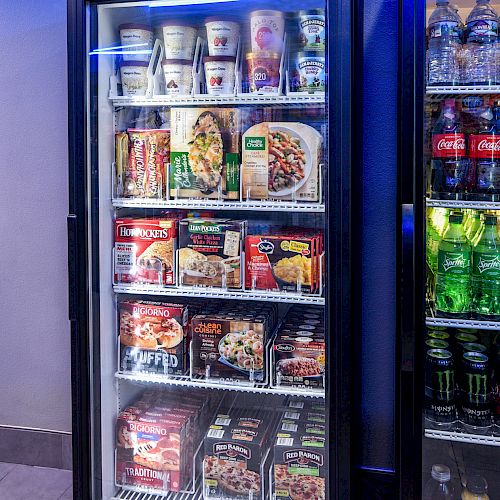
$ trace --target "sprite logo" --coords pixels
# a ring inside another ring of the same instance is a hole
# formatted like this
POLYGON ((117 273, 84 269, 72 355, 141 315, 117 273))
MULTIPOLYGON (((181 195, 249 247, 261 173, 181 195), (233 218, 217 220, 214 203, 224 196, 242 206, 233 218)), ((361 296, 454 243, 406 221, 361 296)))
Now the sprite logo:
POLYGON ((484 271, 493 270, 500 270, 500 256, 497 255, 490 259, 486 259, 482 256, 480 256, 479 261, 477 265, 477 269, 481 275, 484 271))
POLYGON ((464 254, 458 254, 458 255, 454 257, 450 257, 449 255, 446 255, 442 262, 442 266, 445 272, 452 268, 465 268, 467 267, 467 263, 463 255, 464 254))
POLYGON ((467 384, 469 397, 473 398, 475 402, 479 402, 479 398, 485 398, 488 392, 487 389, 487 376, 483 374, 475 374, 467 373, 467 384))
POLYGON ((453 390, 454 384, 454 372, 451 370, 446 370, 441 372, 436 372, 437 379, 438 383, 438 392, 449 392, 453 390))

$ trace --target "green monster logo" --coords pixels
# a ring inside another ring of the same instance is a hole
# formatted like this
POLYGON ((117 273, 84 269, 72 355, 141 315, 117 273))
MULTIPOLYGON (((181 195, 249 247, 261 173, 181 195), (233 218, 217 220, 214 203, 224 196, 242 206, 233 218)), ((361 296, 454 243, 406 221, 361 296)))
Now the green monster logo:
POLYGON ((472 402, 478 403, 482 400, 487 397, 487 376, 483 374, 475 374, 467 373, 468 393, 470 398, 472 402))
POLYGON ((439 387, 438 392, 449 392, 453 390, 454 384, 454 372, 451 370, 444 370, 446 371, 436 372, 439 387))

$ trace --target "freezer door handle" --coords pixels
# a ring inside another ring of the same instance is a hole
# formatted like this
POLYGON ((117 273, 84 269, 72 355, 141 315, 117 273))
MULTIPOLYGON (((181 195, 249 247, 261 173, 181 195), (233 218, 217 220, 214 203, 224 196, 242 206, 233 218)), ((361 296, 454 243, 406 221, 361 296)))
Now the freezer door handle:
POLYGON ((68 244, 68 309, 69 321, 77 321, 77 315, 78 291, 77 287, 78 279, 77 280, 78 272, 78 258, 77 235, 77 216, 71 213, 67 218, 68 244))

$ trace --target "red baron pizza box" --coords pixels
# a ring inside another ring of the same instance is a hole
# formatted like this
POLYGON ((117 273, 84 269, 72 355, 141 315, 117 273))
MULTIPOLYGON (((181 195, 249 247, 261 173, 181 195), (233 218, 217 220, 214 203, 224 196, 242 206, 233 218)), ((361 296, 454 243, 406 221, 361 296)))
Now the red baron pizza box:
POLYGON ((186 305, 147 301, 121 301, 118 306, 119 312, 120 370, 130 372, 141 372, 146 373, 184 375, 188 369, 187 361, 188 309, 186 305))
POLYGON ((115 283, 142 283, 162 285, 175 285, 175 255, 177 243, 177 227, 178 221, 173 219, 116 219, 115 224, 114 267, 114 277, 115 283))

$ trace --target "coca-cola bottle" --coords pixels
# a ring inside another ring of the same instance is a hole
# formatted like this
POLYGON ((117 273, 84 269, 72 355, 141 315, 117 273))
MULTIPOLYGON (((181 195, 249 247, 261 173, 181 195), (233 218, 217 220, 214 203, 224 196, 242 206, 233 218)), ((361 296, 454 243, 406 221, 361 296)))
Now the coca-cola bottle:
POLYGON ((470 168, 470 177, 474 179, 473 184, 474 198, 489 201, 499 201, 500 195, 500 102, 496 102, 494 106, 488 105, 479 116, 478 128, 475 133, 470 135, 468 141, 469 146, 470 168))
POLYGON ((434 127, 432 135, 431 189, 433 198, 442 199, 464 199, 467 188, 468 172, 468 160, 466 156, 465 137, 455 99, 445 99, 442 106, 442 112, 434 127))

